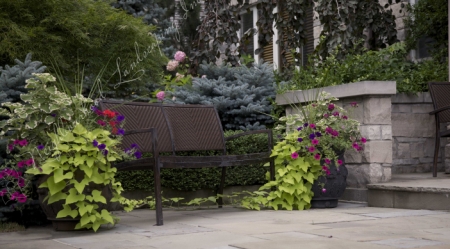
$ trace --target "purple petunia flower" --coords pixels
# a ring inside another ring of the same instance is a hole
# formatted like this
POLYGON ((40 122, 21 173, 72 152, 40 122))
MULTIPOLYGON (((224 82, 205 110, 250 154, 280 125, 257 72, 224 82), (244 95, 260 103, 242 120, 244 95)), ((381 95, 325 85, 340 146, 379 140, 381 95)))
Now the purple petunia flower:
POLYGON ((105 144, 101 144, 97 146, 98 149, 103 150, 107 147, 106 146, 105 144))
POLYGON ((118 122, 122 122, 125 118, 123 115, 118 115, 116 118, 116 119, 118 122))
POLYGON ((337 160, 338 165, 342 165, 343 163, 343 161, 341 160, 337 160))
POLYGON ((324 187, 322 190, 322 193, 326 193, 326 189, 324 187))
POLYGON ((34 164, 34 162, 33 158, 31 158, 27 160, 26 159, 25 164, 28 166, 30 166, 34 164))
POLYGON ((299 156, 297 152, 293 152, 291 155, 291 158, 295 160, 295 158, 296 160, 299 156))
POLYGON ((344 116, 341 117, 345 120, 349 119, 348 118, 348 117, 344 115, 344 116))
POLYGON ((328 106, 328 110, 330 111, 334 110, 335 106, 333 103, 330 103, 328 106))
POLYGON ((140 159, 142 157, 142 153, 138 151, 137 150, 134 154, 134 156, 138 159, 140 159))
POLYGON ((313 140, 311 141, 313 145, 315 145, 319 144, 319 140, 315 139, 311 139, 313 140))
POLYGON ((325 118, 328 118, 329 116, 330 115, 326 113, 322 116, 325 118))
POLYGON ((309 124, 308 123, 304 123, 304 127, 308 127, 309 124))
POLYGON ((316 160, 320 160, 321 156, 321 155, 317 153, 317 154, 314 155, 314 157, 316 160))
POLYGON ((50 114, 52 117, 56 117, 56 115, 57 114, 54 113, 50 114))
POLYGON ((358 103, 356 102, 352 102, 349 104, 353 107, 357 107, 358 105, 358 103))
POLYGON ((41 144, 37 146, 38 151, 39 150, 43 150, 45 146, 41 144))
POLYGON ((309 127, 313 129, 317 128, 316 127, 316 125, 314 124, 310 124, 309 127))
POLYGON ((308 146, 308 151, 312 153, 313 152, 315 151, 315 147, 314 146, 310 146, 309 148, 308 146))
POLYGON ((297 131, 300 131, 304 128, 300 126, 299 126, 297 129, 297 131))
POLYGON ((297 140, 299 141, 297 142, 302 142, 303 140, 303 139, 299 137, 297 140))
POLYGON ((366 138, 362 137, 361 136, 361 141, 362 143, 366 143, 367 142, 366 138))
POLYGON ((311 139, 311 140, 315 138, 316 137, 314 133, 312 133, 309 135, 309 139, 311 139))
POLYGON ((330 164, 331 162, 331 160, 327 158, 326 157, 325 162, 326 164, 330 164))
POLYGON ((97 147, 98 146, 98 142, 95 140, 94 139, 92 143, 94 147, 97 147))
POLYGON ((337 112, 333 112, 333 116, 336 116, 334 117, 339 116, 339 112, 335 111, 337 112))
POLYGON ((25 180, 23 178, 19 178, 17 183, 19 187, 24 187, 25 185, 25 180))
POLYGON ((119 128, 117 134, 120 135, 124 135, 125 133, 124 129, 119 128))
POLYGON ((14 149, 14 144, 8 144, 8 150, 11 151, 14 149))
POLYGON ((322 136, 321 132, 317 132, 315 133, 316 137, 321 137, 322 136))
POLYGON ((132 145, 131 143, 131 148, 138 148, 138 145, 134 143, 132 145))
POLYGON ((19 141, 19 145, 23 147, 24 146, 28 145, 28 141, 25 139, 19 141))
POLYGON ((108 153, 108 149, 107 151, 106 149, 102 151, 102 154, 106 156, 108 153))
POLYGON ((17 165, 19 168, 23 168, 25 165, 26 164, 25 161, 21 161, 17 163, 17 165))
POLYGON ((99 109, 95 106, 91 106, 91 108, 90 109, 95 112, 96 111, 99 109))

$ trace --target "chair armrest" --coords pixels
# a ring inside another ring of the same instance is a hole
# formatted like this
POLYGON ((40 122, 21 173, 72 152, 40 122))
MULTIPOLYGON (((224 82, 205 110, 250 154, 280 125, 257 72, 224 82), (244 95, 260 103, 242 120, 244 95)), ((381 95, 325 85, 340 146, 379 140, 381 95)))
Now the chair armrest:
POLYGON ((450 106, 445 106, 447 107, 443 107, 435 110, 429 113, 429 115, 434 115, 438 113, 446 110, 450 110, 450 106))
POLYGON ((268 129, 264 130, 260 130, 250 131, 245 132, 230 136, 225 138, 225 142, 235 139, 239 137, 251 135, 255 134, 266 133, 268 134, 268 148, 269 152, 272 151, 273 147, 273 139, 272 130, 268 129))

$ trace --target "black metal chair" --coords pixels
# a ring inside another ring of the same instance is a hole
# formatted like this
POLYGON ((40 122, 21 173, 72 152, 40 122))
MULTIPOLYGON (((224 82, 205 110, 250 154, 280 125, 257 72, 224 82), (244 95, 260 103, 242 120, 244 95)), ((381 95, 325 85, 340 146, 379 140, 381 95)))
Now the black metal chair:
POLYGON ((443 131, 440 130, 440 124, 450 122, 450 82, 429 82, 428 85, 432 100, 433 102, 434 110, 428 114, 435 115, 436 131, 435 148, 434 152, 433 171, 433 177, 437 177, 437 164, 440 145, 440 137, 450 137, 450 128, 443 131))

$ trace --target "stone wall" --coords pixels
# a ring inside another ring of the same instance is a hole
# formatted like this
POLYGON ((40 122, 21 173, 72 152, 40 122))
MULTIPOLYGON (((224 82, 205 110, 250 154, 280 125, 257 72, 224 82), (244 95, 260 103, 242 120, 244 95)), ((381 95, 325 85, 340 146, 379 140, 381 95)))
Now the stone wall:
MULTIPOLYGON (((431 172, 433 162, 435 143, 435 121, 434 116, 428 115, 433 109, 432 101, 429 93, 420 93, 416 94, 398 94, 392 97, 392 114, 393 160, 392 173, 408 173, 431 172)), ((450 144, 446 146, 449 141, 444 138, 441 139, 438 163, 438 171, 444 171, 444 168, 450 169, 450 144)), ((445 127, 441 125, 442 130, 445 127)))

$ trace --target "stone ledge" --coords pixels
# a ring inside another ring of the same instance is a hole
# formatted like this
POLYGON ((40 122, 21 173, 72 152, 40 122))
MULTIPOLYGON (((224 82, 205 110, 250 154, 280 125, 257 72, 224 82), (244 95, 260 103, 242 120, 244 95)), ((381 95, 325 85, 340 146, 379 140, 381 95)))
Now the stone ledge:
POLYGON ((392 104, 398 104, 417 103, 432 103, 431 97, 429 93, 430 92, 420 92, 416 94, 399 93, 391 97, 392 104))
POLYGON ((314 100, 317 95, 322 91, 328 92, 333 96, 337 98, 353 97, 357 96, 370 95, 384 95, 384 96, 396 94, 396 81, 363 81, 359 82, 339 85, 313 89, 307 90, 300 90, 287 92, 283 94, 277 94, 276 99, 276 103, 279 105, 287 105, 297 103, 302 103, 314 100))

